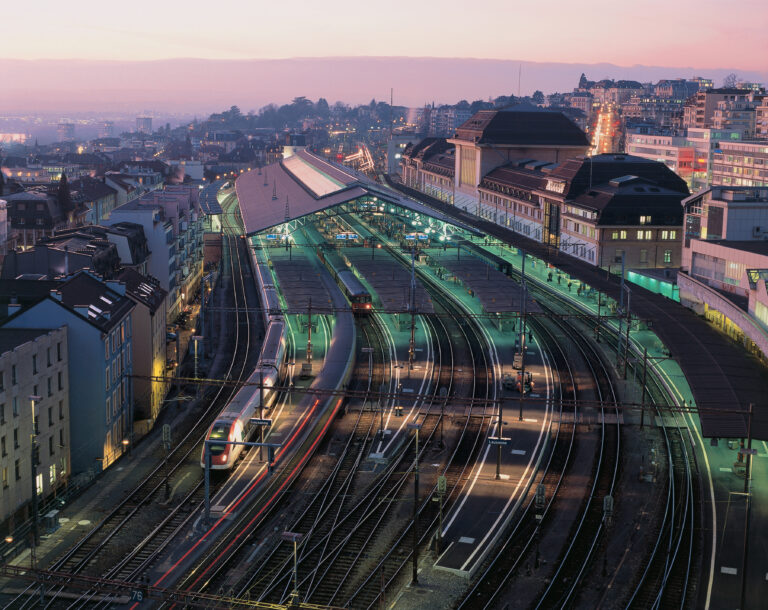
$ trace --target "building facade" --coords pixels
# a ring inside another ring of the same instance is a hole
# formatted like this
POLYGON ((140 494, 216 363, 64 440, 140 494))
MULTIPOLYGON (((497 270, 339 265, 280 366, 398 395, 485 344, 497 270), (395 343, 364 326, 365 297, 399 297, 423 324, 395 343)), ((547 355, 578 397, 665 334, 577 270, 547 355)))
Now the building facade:
POLYGON ((45 499, 66 483, 70 472, 70 431, 67 327, 63 327, 50 330, 31 329, 19 330, 0 329, 0 523, 17 514, 23 519, 29 514, 33 487, 40 500, 45 499), (37 447, 35 464, 32 463, 32 439, 37 447))
POLYGON ((133 355, 133 371, 136 376, 133 383, 135 420, 149 420, 151 425, 156 420, 162 407, 169 384, 163 378, 166 373, 166 341, 167 333, 165 301, 167 294, 160 286, 157 280, 142 275, 132 269, 124 269, 116 279, 125 284, 126 294, 135 304, 131 314, 133 355))

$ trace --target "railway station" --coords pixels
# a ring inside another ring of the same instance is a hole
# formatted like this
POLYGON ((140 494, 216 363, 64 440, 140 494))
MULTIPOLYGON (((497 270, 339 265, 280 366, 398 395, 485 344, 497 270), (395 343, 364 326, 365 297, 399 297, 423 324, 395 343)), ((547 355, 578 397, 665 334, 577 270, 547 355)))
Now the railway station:
MULTIPOLYGON (((695 447, 714 431, 731 437, 741 435, 740 418, 703 410, 697 417, 690 408, 702 397, 702 374, 680 375, 658 330, 643 317, 643 294, 629 313, 609 281, 579 272, 528 243, 512 243, 496 228, 447 207, 425 204, 300 149, 277 163, 243 173, 234 183, 216 182, 200 193, 210 214, 220 217, 222 263, 235 306, 214 308, 218 326, 234 336, 232 363, 209 364, 219 373, 202 384, 222 383, 200 425, 205 429, 202 449, 191 442, 194 466, 166 492, 172 518, 157 528, 135 525, 145 540, 178 535, 179 543, 144 554, 139 544, 113 572, 122 578, 135 578, 139 569, 147 592, 159 598, 235 606, 244 598, 275 607, 374 607, 378 605, 475 607, 476 600, 553 607, 574 598, 587 577, 618 580, 639 601, 655 593, 658 580, 621 565, 626 547, 648 562, 648 573, 688 578, 693 556, 686 558, 686 538, 693 530, 695 447), (612 522, 631 522, 659 534, 633 541, 630 529, 610 529, 612 522), (653 549, 675 544, 674 569, 653 549), (618 567, 601 575, 594 571, 599 553, 618 567), (187 499, 197 508, 183 512, 187 499)), ((739 477, 739 463, 717 462, 721 472, 739 477)), ((53 564, 54 569, 79 561, 74 551, 53 564)), ((595 606, 594 591, 581 587, 581 601, 595 606)), ((737 564, 734 549, 723 549, 720 561, 737 564)), ((87 547, 83 566, 101 551, 87 547)), ((162 472, 147 479, 162 490, 162 472)))

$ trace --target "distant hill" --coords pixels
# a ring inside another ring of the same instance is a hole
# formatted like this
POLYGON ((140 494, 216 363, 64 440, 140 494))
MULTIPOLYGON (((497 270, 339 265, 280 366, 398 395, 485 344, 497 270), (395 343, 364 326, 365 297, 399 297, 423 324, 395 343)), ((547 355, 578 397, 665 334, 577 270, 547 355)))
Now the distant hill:
POLYGON ((365 103, 373 98, 389 101, 390 86, 394 88, 395 104, 417 107, 428 102, 449 103, 518 93, 518 75, 522 65, 521 91, 524 96, 539 88, 546 93, 572 90, 583 71, 592 81, 607 78, 653 81, 663 78, 702 76, 712 78, 719 84, 727 73, 736 72, 742 80, 768 82, 768 73, 698 67, 618 66, 606 63, 593 64, 539 63, 502 60, 390 57, 302 58, 278 60, 221 60, 183 59, 135 62, 76 60, 0 60, 0 112, 71 112, 111 110, 124 111, 212 112, 236 104, 244 111, 255 110, 271 102, 284 103, 301 94, 313 100, 323 96, 330 102, 365 103))

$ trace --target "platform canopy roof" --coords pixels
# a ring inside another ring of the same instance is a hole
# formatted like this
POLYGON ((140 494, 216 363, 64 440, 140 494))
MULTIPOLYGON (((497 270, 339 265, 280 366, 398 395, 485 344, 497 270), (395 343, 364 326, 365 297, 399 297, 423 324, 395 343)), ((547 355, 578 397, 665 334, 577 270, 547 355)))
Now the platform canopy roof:
POLYGON ((237 179, 235 185, 246 234, 253 235, 273 227, 364 197, 376 197, 386 202, 441 221, 479 235, 481 232, 419 202, 371 180, 362 174, 330 163, 306 151, 301 150, 277 163, 242 174, 237 179))

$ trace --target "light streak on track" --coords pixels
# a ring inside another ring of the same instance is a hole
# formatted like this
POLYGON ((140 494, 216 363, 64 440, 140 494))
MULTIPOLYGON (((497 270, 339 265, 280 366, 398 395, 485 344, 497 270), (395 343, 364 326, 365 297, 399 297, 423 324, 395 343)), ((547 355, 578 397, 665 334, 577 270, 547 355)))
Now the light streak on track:
MULTIPOLYGON (((279 487, 256 514, 215 559, 195 580, 192 584, 193 587, 200 581, 242 535, 251 532, 251 527, 271 505, 305 463, 325 434, 328 428, 335 417, 342 403, 342 399, 339 399, 321 431, 316 437, 309 449, 279 487)), ((262 470, 261 473, 236 503, 172 566, 152 585, 159 586, 174 570, 212 534, 237 506, 266 476, 266 470, 262 470)), ((277 456, 281 456, 290 447, 311 417, 319 402, 319 398, 314 403, 304 420, 284 446, 278 451, 277 456)), ((131 610, 137 608, 139 604, 137 603, 131 606, 131 610)))

